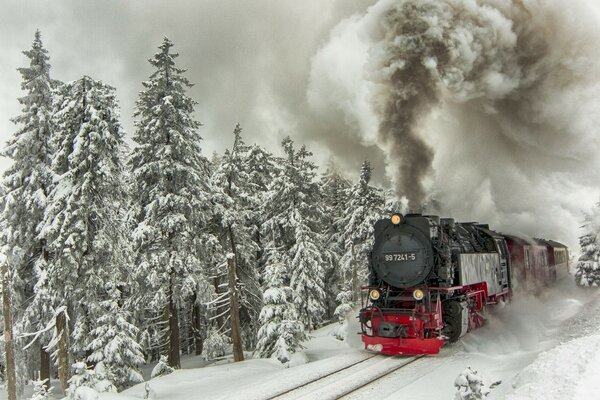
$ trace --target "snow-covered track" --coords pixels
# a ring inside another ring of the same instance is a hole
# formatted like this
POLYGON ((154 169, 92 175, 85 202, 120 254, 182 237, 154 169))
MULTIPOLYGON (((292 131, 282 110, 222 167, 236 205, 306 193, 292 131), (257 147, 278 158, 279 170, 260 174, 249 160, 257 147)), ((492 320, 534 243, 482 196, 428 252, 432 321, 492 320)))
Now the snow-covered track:
POLYGON ((271 400, 283 398, 283 396, 287 395, 309 385, 327 378, 333 375, 336 375, 342 372, 365 362, 376 357, 382 357, 376 354, 372 354, 360 360, 344 366, 335 370, 329 372, 325 374, 304 382, 300 385, 296 386, 283 390, 264 399, 265 400, 271 400))
POLYGON ((362 361, 315 379, 295 388, 286 391, 267 398, 264 400, 305 399, 311 399, 318 398, 319 400, 338 399, 367 386, 413 362, 422 357, 421 356, 406 358, 401 358, 378 356, 374 356, 362 361))
POLYGON ((375 359, 386 359, 383 356, 362 351, 353 351, 291 368, 285 368, 270 375, 269 379, 256 381, 249 385, 227 387, 223 387, 219 396, 213 398, 219 400, 242 399, 247 400, 266 400, 287 398, 286 395, 297 389, 314 383, 333 376, 337 376, 365 364, 375 359))

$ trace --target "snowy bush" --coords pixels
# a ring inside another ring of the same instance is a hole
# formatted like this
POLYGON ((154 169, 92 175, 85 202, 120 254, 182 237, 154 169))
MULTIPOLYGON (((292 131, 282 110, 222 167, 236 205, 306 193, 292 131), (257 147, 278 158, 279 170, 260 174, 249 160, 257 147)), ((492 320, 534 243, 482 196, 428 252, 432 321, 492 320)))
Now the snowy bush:
POLYGON ((581 253, 576 266, 575 279, 577 286, 590 287, 600 287, 600 269, 598 264, 600 253, 600 249, 598 245, 598 232, 600 228, 600 208, 597 204, 592 210, 591 214, 586 215, 585 223, 582 227, 584 231, 583 235, 579 237, 579 241, 581 249, 581 253))
POLYGON ((346 316, 352 311, 353 304, 352 299, 352 290, 344 290, 339 293, 336 297, 336 301, 340 305, 335 309, 334 314, 338 319, 339 323, 342 324, 345 320, 346 316))
POLYGON ((99 392, 117 392, 113 384, 109 381, 106 380, 103 374, 103 367, 101 363, 95 367, 99 370, 98 374, 93 370, 89 369, 85 362, 77 362, 72 366, 75 371, 69 382, 69 387, 67 390, 67 398, 70 400, 99 400, 99 392))
POLYGON ((151 378, 167 375, 171 373, 175 370, 174 368, 168 365, 168 361, 167 356, 163 355, 161 355, 160 359, 156 366, 153 369, 151 373, 151 378))
POLYGON ((217 358, 225 355, 227 348, 229 344, 228 338, 220 333, 216 329, 212 329, 209 333, 205 341, 204 346, 204 356, 206 360, 213 360, 217 358))
POLYGON ((46 389, 45 383, 49 380, 46 379, 44 380, 37 380, 33 381, 33 392, 32 396, 29 400, 48 400, 52 398, 52 393, 51 395, 52 388, 46 389))
POLYGON ((454 385, 457 390, 453 400, 477 400, 486 399, 489 391, 484 385, 482 377, 474 370, 468 367, 455 379, 454 385))
POLYGON ((584 287, 600 287, 600 270, 599 265, 597 261, 584 261, 580 260, 577 264, 576 268, 575 277, 576 285, 584 287))

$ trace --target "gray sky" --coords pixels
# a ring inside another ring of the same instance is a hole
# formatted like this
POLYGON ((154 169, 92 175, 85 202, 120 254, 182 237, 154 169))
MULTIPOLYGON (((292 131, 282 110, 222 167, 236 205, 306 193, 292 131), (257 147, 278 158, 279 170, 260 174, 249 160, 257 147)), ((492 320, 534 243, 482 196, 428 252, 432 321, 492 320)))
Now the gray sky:
MULTIPOLYGON (((430 89, 439 91, 435 102, 412 129, 433 151, 430 172, 419 182, 440 206, 434 211, 460 219, 485 221, 501 231, 560 239, 575 248, 583 215, 600 196, 600 184, 596 172, 600 167, 600 112, 600 6, 596 0, 519 2, 427 0, 211 0, 103 0, 1 0, 0 9, 0 141, 5 142, 16 129, 9 119, 19 114, 20 77, 16 69, 27 62, 21 51, 29 48, 36 29, 40 29, 51 59, 53 77, 67 82, 87 74, 115 87, 121 104, 123 125, 130 135, 133 130, 132 110, 142 83, 152 71, 147 61, 156 51, 164 35, 170 37, 180 55, 179 66, 188 70, 187 77, 196 85, 188 92, 199 104, 196 109, 207 156, 230 145, 233 127, 240 121, 248 142, 256 142, 278 153, 280 140, 287 135, 308 146, 321 166, 332 154, 343 169, 356 175, 363 159, 371 160, 377 181, 389 184, 384 173, 395 183, 399 160, 414 149, 401 147, 401 157, 392 157, 379 129, 376 92, 389 96, 390 85, 385 83, 386 66, 372 62, 397 45, 396 39, 403 26, 383 28, 381 22, 390 10, 410 3, 436 5, 423 10, 438 10, 440 15, 422 16, 430 24, 441 24, 453 40, 448 48, 460 50, 452 70, 470 78, 434 84, 430 89), (489 69, 480 81, 472 81, 472 62, 489 69)), ((409 180, 398 192, 409 194, 414 182, 409 180)), ((397 66, 403 65, 404 49, 399 49, 397 66)), ((0 172, 6 168, 8 160, 0 160, 0 172)), ((420 67, 431 68, 431 60, 425 60, 420 67)), ((401 11, 396 21, 402 23, 405 17, 401 11)))
MULTIPOLYGON (((141 84, 153 70, 147 61, 157 50, 163 36, 167 36, 175 43, 175 51, 180 53, 179 66, 188 69, 187 76, 195 85, 188 93, 198 102, 196 116, 204 125, 201 132, 205 140, 205 154, 209 156, 213 150, 222 151, 231 141, 231 133, 236 122, 241 122, 248 142, 257 142, 277 152, 281 138, 290 135, 308 146, 320 164, 329 156, 328 148, 341 155, 350 169, 358 169, 363 158, 375 158, 374 163, 381 166, 382 158, 372 145, 368 150, 359 145, 346 146, 340 135, 330 134, 342 125, 339 120, 315 122, 306 109, 306 91, 312 57, 329 36, 330 30, 343 19, 357 12, 363 13, 373 0, 238 1, 232 0, 197 1, 185 0, 85 1, 79 0, 57 1, 3 0, 0 4, 0 137, 2 144, 15 132, 15 126, 8 120, 19 114, 20 76, 16 68, 26 65, 27 60, 21 52, 30 47, 35 30, 40 28, 45 46, 49 51, 53 77, 64 81, 74 80, 85 74, 116 87, 121 106, 122 122, 129 135, 133 130, 132 112, 141 84), (323 139, 323 129, 328 131, 327 139, 323 139)), ((9 160, 1 159, 0 170, 5 170, 9 160)))

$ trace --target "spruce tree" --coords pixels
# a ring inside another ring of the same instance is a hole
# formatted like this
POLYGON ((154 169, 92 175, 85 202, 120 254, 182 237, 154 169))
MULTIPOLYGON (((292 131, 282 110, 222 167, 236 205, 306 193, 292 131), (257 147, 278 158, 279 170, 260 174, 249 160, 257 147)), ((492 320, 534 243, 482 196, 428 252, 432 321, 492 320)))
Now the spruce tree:
POLYGON ((294 301, 294 295, 289 283, 289 272, 290 268, 288 254, 272 247, 268 252, 268 262, 264 276, 266 289, 263 295, 264 305, 259 316, 260 328, 258 333, 257 354, 261 357, 275 357, 282 363, 289 362, 293 353, 302 348, 301 343, 307 339, 304 327, 300 321, 294 301))
POLYGON ((345 244, 344 252, 340 261, 342 281, 346 283, 338 295, 338 301, 340 305, 336 311, 336 316, 343 317, 357 300, 360 283, 366 282, 367 276, 368 254, 372 246, 373 228, 375 223, 383 214, 384 200, 380 190, 370 185, 372 171, 369 161, 363 161, 361 168, 359 181, 351 189, 349 195, 348 211, 341 219, 340 226, 344 227, 343 235, 345 244))
MULTIPOLYGON (((50 143, 52 134, 51 118, 52 112, 52 90, 60 83, 50 78, 50 67, 48 53, 43 45, 40 32, 36 31, 31 49, 22 53, 29 59, 29 66, 18 69, 22 77, 21 89, 27 93, 18 100, 22 107, 22 114, 12 120, 19 128, 9 141, 2 154, 12 160, 12 165, 3 173, 3 184, 5 188, 4 205, 1 216, 2 233, 1 238, 5 248, 13 279, 12 286, 15 304, 19 305, 15 318, 16 327, 18 332, 35 332, 41 329, 43 322, 50 313, 46 302, 32 302, 34 288, 46 274, 48 252, 45 240, 39 237, 39 229, 48 203, 47 198, 51 189, 53 176, 51 168, 52 147, 50 143)), ((49 379, 49 356, 42 347, 48 343, 48 337, 42 335, 40 342, 42 380, 49 379)))
POLYGON ((166 37, 159 47, 159 52, 148 61, 155 69, 147 82, 143 82, 144 90, 140 93, 135 114, 137 128, 133 139, 137 145, 134 150, 130 162, 133 182, 132 189, 134 199, 132 213, 135 226, 133 235, 136 251, 136 276, 144 290, 142 302, 155 316, 164 315, 166 319, 166 341, 168 345, 168 361, 170 366, 180 368, 179 321, 180 308, 189 303, 190 299, 199 287, 208 288, 204 274, 208 256, 203 250, 205 244, 210 241, 205 235, 211 209, 207 176, 209 171, 208 161, 201 153, 199 129, 200 124, 193 116, 195 102, 184 91, 193 85, 182 74, 186 71, 175 66, 175 58, 179 55, 170 51, 174 44, 166 37))
POLYGON ((241 307, 242 323, 247 334, 244 338, 247 346, 255 345, 256 326, 258 315, 262 306, 262 293, 259 280, 257 253, 260 247, 256 241, 256 225, 257 215, 260 208, 259 194, 263 189, 253 175, 252 157, 255 153, 251 146, 246 145, 241 137, 242 129, 238 123, 234 130, 234 142, 231 150, 226 150, 212 178, 212 186, 215 192, 214 200, 217 205, 218 231, 222 233, 221 238, 224 248, 236 255, 237 274, 241 285, 241 307))
POLYGON ((86 360, 96 365, 102 362, 105 378, 110 381, 119 391, 133 384, 143 382, 144 380, 138 368, 144 361, 141 347, 136 341, 139 331, 131 322, 131 314, 121 305, 122 293, 115 282, 108 282, 105 286, 107 297, 99 305, 104 313, 99 317, 94 329, 89 333, 92 340, 87 349, 90 354, 86 360))
POLYGON ((326 170, 321 179, 321 183, 323 195, 324 221, 323 220, 324 230, 325 248, 324 257, 326 257, 331 268, 326 272, 325 283, 328 311, 328 317, 332 316, 337 306, 337 295, 344 284, 340 261, 343 254, 345 246, 344 233, 344 227, 342 224, 342 219, 349 211, 349 191, 351 187, 351 183, 338 169, 332 160, 330 160, 326 170))
POLYGON ((600 250, 598 243, 598 234, 593 222, 594 217, 600 211, 598 203, 593 209, 591 215, 586 215, 583 227, 584 233, 579 239, 581 249, 581 253, 576 266, 575 275, 576 285, 585 287, 600 286, 600 268, 599 264, 600 250))
MULTIPOLYGON (((111 298, 112 294, 106 288, 108 282, 126 282, 126 268, 130 258, 127 244, 123 210, 126 203, 126 194, 124 190, 122 154, 124 147, 124 133, 119 122, 118 107, 113 88, 86 76, 80 79, 62 86, 54 103, 53 125, 55 130, 52 143, 56 151, 52 163, 53 170, 57 178, 49 199, 50 206, 47 210, 41 235, 47 242, 53 256, 49 262, 47 278, 36 292, 36 302, 47 300, 55 310, 62 309, 62 313, 57 314, 57 330, 64 328, 65 334, 72 325, 70 341, 72 346, 68 352, 81 360, 85 357, 100 317, 106 313, 103 303, 111 298), (72 324, 67 325, 67 312, 72 324)), ((56 338, 59 343, 59 366, 62 374, 68 362, 65 346, 66 337, 56 338)), ((66 375, 61 375, 64 384, 66 375)))
MULTIPOLYGON (((298 318, 306 330, 312 330, 318 326, 326 309, 323 279, 325 275, 323 253, 323 237, 320 229, 323 219, 323 211, 320 205, 320 192, 315 179, 315 166, 309 159, 311 153, 302 147, 296 151, 291 138, 285 138, 282 143, 286 158, 280 160, 280 172, 270 183, 264 196, 264 213, 267 219, 263 225, 263 236, 266 240, 265 248, 278 250, 266 258, 265 282, 265 310, 273 300, 266 297, 270 289, 269 282, 276 282, 279 286, 279 280, 268 279, 268 273, 276 267, 272 263, 284 266, 289 278, 284 281, 284 287, 291 288, 298 318)), ((268 323, 268 313, 262 313, 261 323, 264 328, 268 323)))

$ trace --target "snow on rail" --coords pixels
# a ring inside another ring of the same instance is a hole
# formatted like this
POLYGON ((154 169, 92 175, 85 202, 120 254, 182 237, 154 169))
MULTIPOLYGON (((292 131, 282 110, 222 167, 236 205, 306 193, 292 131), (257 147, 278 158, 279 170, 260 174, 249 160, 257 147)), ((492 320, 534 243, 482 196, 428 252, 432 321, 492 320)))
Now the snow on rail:
POLYGON ((232 390, 224 390, 222 395, 219 399, 226 400, 233 399, 256 400, 265 400, 270 398, 274 398, 302 386, 331 375, 337 376, 338 372, 348 369, 358 364, 375 357, 380 358, 384 357, 363 352, 352 352, 344 354, 292 368, 287 369, 270 375, 268 381, 256 382, 246 386, 238 387, 232 390))
POLYGON ((282 396, 274 397, 279 400, 290 399, 301 399, 306 400, 318 398, 319 400, 336 399, 351 393, 411 363, 421 357, 399 358, 377 356, 338 373, 329 376, 310 384, 301 386, 294 390, 282 396))

